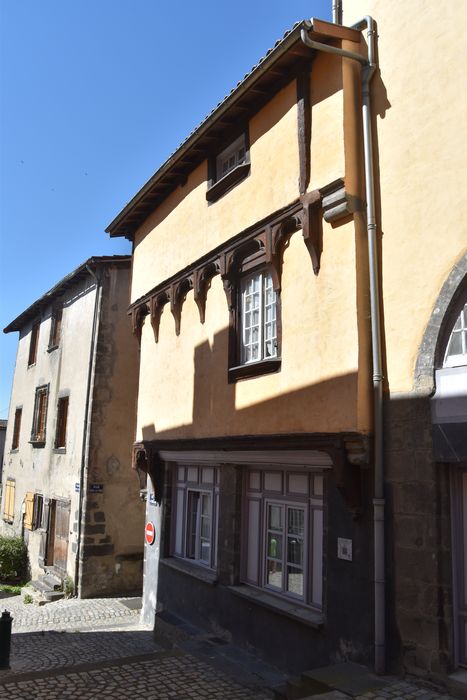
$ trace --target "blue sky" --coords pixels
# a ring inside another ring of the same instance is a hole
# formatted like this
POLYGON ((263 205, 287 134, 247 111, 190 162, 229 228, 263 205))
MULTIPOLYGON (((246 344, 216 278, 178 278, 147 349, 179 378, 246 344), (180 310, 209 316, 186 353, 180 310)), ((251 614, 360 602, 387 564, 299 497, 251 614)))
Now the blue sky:
MULTIPOLYGON (((254 0, 231 3, 208 0, 200 3, 141 0, 2 0, 0 7, 0 325, 2 329, 22 311, 89 256, 130 253, 129 243, 123 239, 111 239, 103 232, 106 226, 176 147, 295 21, 313 16, 330 20, 331 0, 254 0)), ((18 334, 0 335, 0 418, 7 418, 18 334)))

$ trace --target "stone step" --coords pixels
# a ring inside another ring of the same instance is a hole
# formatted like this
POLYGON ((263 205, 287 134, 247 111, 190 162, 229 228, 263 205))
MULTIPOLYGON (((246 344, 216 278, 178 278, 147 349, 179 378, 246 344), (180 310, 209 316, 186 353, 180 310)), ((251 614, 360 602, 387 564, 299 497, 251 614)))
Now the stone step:
POLYGON ((52 590, 59 590, 62 586, 62 582, 60 578, 55 575, 50 573, 45 573, 47 574, 42 575, 39 580, 41 581, 52 590))
POLYGON ((54 590, 40 580, 32 580, 29 586, 23 588, 22 591, 23 600, 28 595, 32 597, 35 604, 43 604, 64 598, 64 592, 60 590, 54 590))

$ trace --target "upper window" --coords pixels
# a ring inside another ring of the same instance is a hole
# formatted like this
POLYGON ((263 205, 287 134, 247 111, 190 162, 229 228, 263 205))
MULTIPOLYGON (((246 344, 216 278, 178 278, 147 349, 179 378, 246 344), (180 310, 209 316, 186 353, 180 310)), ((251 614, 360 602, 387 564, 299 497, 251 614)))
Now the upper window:
POLYGON ((294 599, 318 609, 322 606, 323 509, 323 474, 282 470, 271 471, 250 468, 246 475, 245 519, 247 536, 242 557, 244 581, 275 594, 294 599))
POLYGON ((52 350, 58 347, 60 342, 60 338, 62 322, 62 314, 63 312, 62 307, 59 307, 54 310, 51 321, 51 328, 49 340, 49 345, 48 349, 52 350))
POLYGON ((237 166, 245 163, 246 157, 245 137, 243 134, 235 141, 218 155, 216 159, 216 179, 218 180, 225 176, 237 166))
POLYGON ((206 195, 206 199, 210 202, 217 200, 237 183, 248 175, 250 170, 249 151, 247 141, 247 134, 243 133, 233 142, 214 157, 209 160, 209 185, 206 195))
POLYGON ((276 310, 277 298, 273 286, 271 274, 267 272, 259 272, 242 279, 241 283, 240 340, 240 359, 243 364, 277 357, 277 314, 276 310))
POLYGON ((31 438, 31 442, 41 444, 45 443, 46 435, 46 426, 48 397, 48 385, 36 388, 35 402, 31 438))
POLYGON ((11 449, 14 450, 18 449, 19 445, 20 434, 21 424, 22 412, 22 408, 17 408, 15 411, 14 423, 13 434, 11 449))
POLYGON ((57 419, 55 440, 54 447, 57 448, 64 448, 66 444, 67 414, 68 414, 69 397, 65 396, 58 399, 57 414, 57 419))
POLYGON ((229 381, 234 381, 240 378, 250 377, 278 370, 280 366, 279 330, 280 320, 279 297, 274 288, 272 276, 268 269, 262 269, 239 277, 237 303, 234 324, 232 328, 234 339, 231 345, 231 351, 229 363, 229 381))
POLYGON ((467 365, 467 304, 465 304, 458 317, 450 336, 445 355, 443 366, 446 367, 451 367, 467 365))
POLYGON ((180 466, 176 468, 173 520, 173 528, 174 536, 173 551, 174 555, 213 569, 216 563, 215 525, 217 514, 218 488, 218 469, 213 467, 180 466))
POLYGON ((40 325, 39 321, 32 326, 30 342, 29 351, 28 362, 28 366, 36 364, 38 343, 40 325))

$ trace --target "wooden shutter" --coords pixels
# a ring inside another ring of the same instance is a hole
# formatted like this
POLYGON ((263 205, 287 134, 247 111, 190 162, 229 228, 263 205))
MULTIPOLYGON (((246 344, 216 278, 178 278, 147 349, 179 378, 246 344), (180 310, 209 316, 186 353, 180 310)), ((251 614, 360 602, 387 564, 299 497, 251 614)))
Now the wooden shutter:
POLYGON ((69 398, 68 396, 59 399, 58 403, 57 418, 57 422, 55 444, 55 448, 66 447, 66 436, 67 418, 69 398))
POLYGON ((5 486, 4 506, 4 510, 3 519, 8 522, 13 522, 14 518, 14 511, 15 489, 15 481, 11 479, 7 479, 5 486))
POLYGON ((34 499, 34 495, 33 492, 27 492, 25 498, 25 508, 24 525, 25 529, 32 530, 33 528, 34 499))
POLYGON ((46 563, 46 558, 48 539, 49 518, 50 506, 50 501, 48 498, 44 498, 43 504, 42 521, 42 527, 40 540, 38 562, 40 567, 44 568, 46 563))

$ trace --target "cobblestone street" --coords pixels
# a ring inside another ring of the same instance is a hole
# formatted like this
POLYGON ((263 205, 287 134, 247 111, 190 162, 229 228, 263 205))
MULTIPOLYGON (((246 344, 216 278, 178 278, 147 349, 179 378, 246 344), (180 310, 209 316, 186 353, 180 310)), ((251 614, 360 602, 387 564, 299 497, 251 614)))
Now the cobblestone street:
MULTIPOLYGON (((19 700, 97 700, 101 698, 143 700, 189 700, 194 699, 217 700, 263 700, 274 697, 271 688, 284 678, 275 670, 257 661, 250 655, 227 644, 222 645, 203 637, 181 641, 175 647, 155 640, 152 630, 141 625, 139 619, 140 599, 63 600, 43 606, 25 605, 18 596, 3 599, 1 608, 9 610, 14 618, 10 670, 0 672, 0 699, 19 700)), ((384 686, 373 692, 347 694, 337 691, 321 696, 321 700, 347 700, 353 696, 357 700, 451 700, 450 696, 427 684, 388 677, 384 686)))

